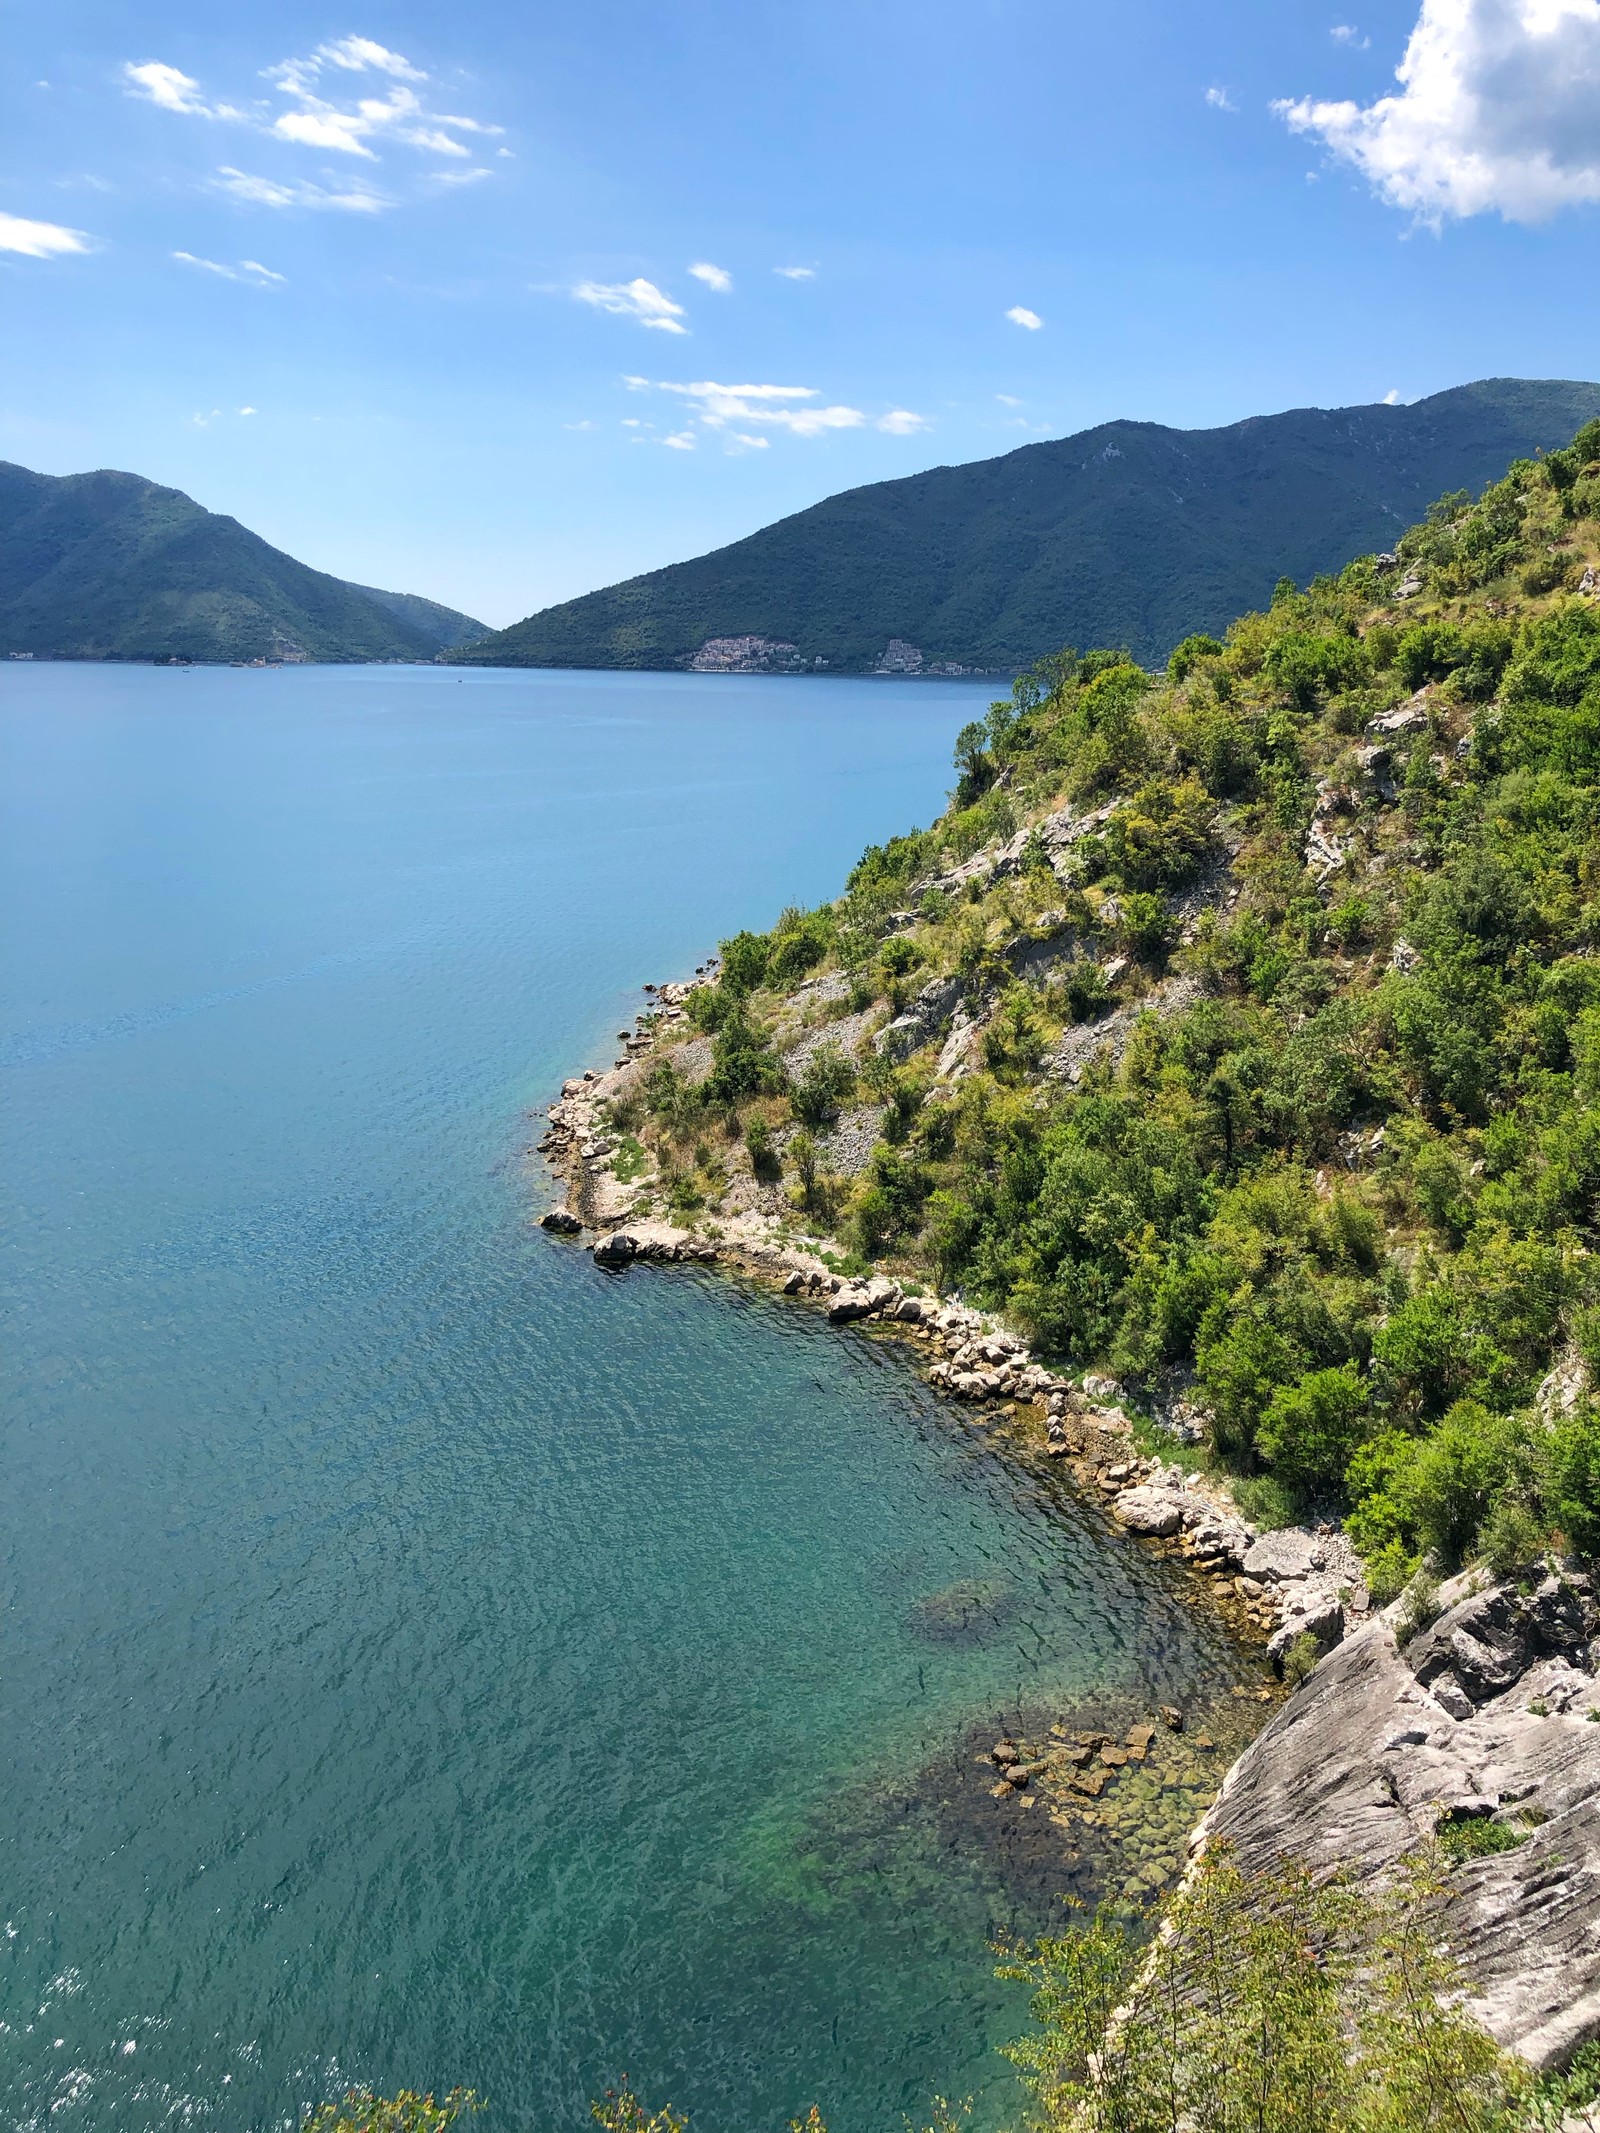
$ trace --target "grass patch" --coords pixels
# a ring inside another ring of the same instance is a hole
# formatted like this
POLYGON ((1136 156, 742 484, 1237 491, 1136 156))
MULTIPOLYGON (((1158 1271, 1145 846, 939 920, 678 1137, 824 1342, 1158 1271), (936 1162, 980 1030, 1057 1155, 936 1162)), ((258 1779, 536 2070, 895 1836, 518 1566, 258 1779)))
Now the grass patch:
POLYGON ((625 1134, 619 1141, 614 1154, 612 1167, 618 1180, 626 1184, 634 1182, 650 1168, 650 1158, 641 1143, 631 1134, 625 1134))
POLYGON ((1436 1827, 1436 1839, 1446 1858, 1454 1864, 1497 1855, 1517 1848, 1528 1840, 1531 1830, 1495 1820, 1488 1816, 1447 1818, 1436 1827))

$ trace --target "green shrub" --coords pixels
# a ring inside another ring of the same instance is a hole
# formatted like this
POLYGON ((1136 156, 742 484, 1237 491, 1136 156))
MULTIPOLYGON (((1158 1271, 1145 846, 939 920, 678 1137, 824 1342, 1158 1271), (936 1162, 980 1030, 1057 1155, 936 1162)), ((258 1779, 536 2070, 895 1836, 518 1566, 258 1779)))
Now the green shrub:
POLYGON ((781 1176, 781 1166, 769 1121, 758 1111, 747 1120, 744 1130, 744 1139, 754 1176, 762 1182, 773 1182, 781 1176))
POLYGON ((830 1042, 819 1045, 812 1053, 800 1075, 790 1087, 790 1101, 795 1117, 805 1125, 814 1128, 825 1125, 834 1118, 855 1087, 857 1073, 838 1045, 830 1042))
MULTIPOLYGON (((437 2104, 432 2094, 403 2091, 386 2099, 363 2087, 349 2090, 339 2103, 326 2103, 310 2113, 302 2123, 301 2133, 442 2133, 459 2118, 484 2108, 471 2090, 456 2088, 437 2104)), ((680 2125, 672 2133, 683 2133, 680 2125)))
POLYGON ((1281 1387, 1269 1399, 1257 1434, 1257 1449, 1284 1482, 1308 1496, 1341 1490, 1352 1454, 1368 1432, 1371 1394, 1357 1367, 1348 1364, 1305 1374, 1293 1387, 1281 1387))
POLYGON ((1319 1886, 1293 1866, 1250 1878, 1218 1847, 1166 1907, 1153 1940, 1102 1912, 1085 1928, 1014 1950, 1000 1973, 1031 1986, 1035 2032, 1008 2050, 1032 2092, 1039 2133, 1293 2133, 1492 2133, 1528 2093, 1532 2079, 1519 2061, 1502 2053, 1460 2006, 1460 1971, 1429 1928, 1430 1906, 1442 1884, 1420 1866, 1385 1900, 1367 1899, 1339 1881, 1319 1886))

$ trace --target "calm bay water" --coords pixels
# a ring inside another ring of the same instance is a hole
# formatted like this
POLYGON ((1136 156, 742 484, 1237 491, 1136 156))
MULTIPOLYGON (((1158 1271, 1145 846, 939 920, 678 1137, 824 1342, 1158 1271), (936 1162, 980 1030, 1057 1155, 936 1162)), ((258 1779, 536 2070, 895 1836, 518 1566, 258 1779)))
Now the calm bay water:
POLYGON ((0 672, 4 1385, 0 2125, 276 2127, 348 2081, 480 2089, 488 2128, 577 2133, 591 2095, 622 2071, 713 2133, 756 2133, 819 2101, 837 2133, 889 2133, 936 2092, 977 2096, 980 2133, 1017 2102, 993 2044, 1021 2026, 1018 2000, 990 1978, 989 1930, 1037 1921, 1027 1887, 948 1801, 971 1778, 969 1729, 1026 1703, 1100 1690, 1180 1696, 1227 1679, 1233 1662, 1140 1557, 993 1455, 883 1350, 722 1278, 643 1268, 613 1279, 534 1229, 529 1119, 567 1072, 607 1057, 645 979, 683 973, 723 933, 832 892, 861 846, 938 810, 952 738, 986 687, 365 669, 187 673, 58 666, 0 672), (917 1603, 965 1580, 1004 1600, 987 1635, 929 1641, 917 1603))

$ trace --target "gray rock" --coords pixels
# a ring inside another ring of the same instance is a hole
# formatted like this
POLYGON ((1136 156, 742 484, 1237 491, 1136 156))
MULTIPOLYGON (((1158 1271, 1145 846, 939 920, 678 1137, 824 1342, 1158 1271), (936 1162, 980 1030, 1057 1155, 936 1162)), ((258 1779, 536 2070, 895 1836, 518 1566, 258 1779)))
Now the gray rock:
POLYGON ((1118 1520, 1132 1531, 1156 1537, 1169 1537, 1178 1533, 1182 1527, 1184 1506, 1178 1492, 1160 1487, 1138 1486, 1120 1493, 1114 1500, 1112 1508, 1118 1520))
POLYGON ((1268 1656, 1274 1665, 1280 1665, 1290 1649, 1303 1636, 1310 1634, 1323 1654, 1332 1649, 1343 1636, 1345 1624, 1344 1608, 1336 1594, 1325 1589, 1312 1593, 1305 1604, 1288 1609, 1268 1642, 1268 1656))
POLYGON ((576 1235, 581 1229, 582 1225, 578 1218, 562 1205, 548 1209, 540 1218, 540 1226, 548 1231, 562 1235, 576 1235))
POLYGON ((1476 1708, 1452 1672, 1446 1672, 1437 1676, 1429 1685, 1435 1701, 1454 1719, 1459 1721, 1471 1718, 1476 1708))
POLYGON ((874 1310, 874 1303, 867 1289, 857 1284, 842 1288, 834 1295, 829 1305, 827 1316, 831 1323, 843 1323, 867 1317, 874 1310))
POLYGON ((1368 722, 1368 732, 1385 736, 1397 736, 1419 732, 1427 728, 1428 720, 1427 710, 1414 698, 1404 705, 1375 717, 1368 722))
POLYGON ((628 1263, 638 1256, 639 1248, 637 1239, 628 1233, 620 1230, 598 1238, 593 1248, 593 1255, 597 1264, 608 1266, 620 1266, 628 1263))
POLYGON ((1297 1527, 1263 1533, 1252 1545, 1242 1563, 1243 1573, 1254 1578, 1272 1581, 1284 1581, 1304 1578, 1326 1567, 1327 1555, 1318 1538, 1297 1527))
POLYGON ((905 1013, 891 1021, 876 1039, 876 1047, 881 1054, 897 1062, 905 1058, 945 1030, 964 995, 965 987, 959 975, 951 974, 928 981, 905 1013))
POLYGON ((1558 2065, 1600 2028, 1600 1728, 1579 1715, 1581 1698, 1600 1704, 1600 1682, 1565 1668, 1563 1695, 1550 1660, 1549 1716, 1540 1718, 1520 1704, 1535 1675, 1458 1721, 1416 1680, 1387 1623, 1379 1619, 1356 1631, 1325 1658, 1234 1767, 1202 1829, 1202 1841, 1227 1840, 1246 1873, 1296 1859, 1316 1872, 1343 1868, 1362 1886, 1382 1887, 1446 1812, 1489 1812, 1524 1821, 1528 1838, 1515 1849, 1459 1867, 1440 1919, 1441 1934, 1464 1967, 1471 2010, 1500 2042, 1540 2069, 1558 2065))
POLYGON ((1505 1588, 1497 1588, 1459 1602, 1407 1646, 1406 1659, 1416 1679, 1426 1685, 1449 1672, 1475 1704, 1500 1693, 1518 1679, 1530 1661, 1531 1648, 1520 1620, 1515 1595, 1505 1588))

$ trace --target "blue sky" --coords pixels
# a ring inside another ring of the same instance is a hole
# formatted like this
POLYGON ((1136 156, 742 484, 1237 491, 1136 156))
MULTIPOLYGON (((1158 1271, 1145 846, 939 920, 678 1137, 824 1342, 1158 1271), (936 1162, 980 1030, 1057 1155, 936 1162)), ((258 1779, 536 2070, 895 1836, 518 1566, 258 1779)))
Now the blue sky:
POLYGON ((564 596, 718 544, 840 488, 999 451, 1122 414, 1196 427, 1290 406, 1415 397, 1479 375, 1600 375, 1600 0, 1433 0, 1325 6, 1294 0, 1124 0, 1118 7, 896 0, 404 4, 36 3, 7 9, 5 162, 0 182, 0 455, 52 472, 120 466, 181 487, 323 569, 443 599, 500 624, 564 596))

